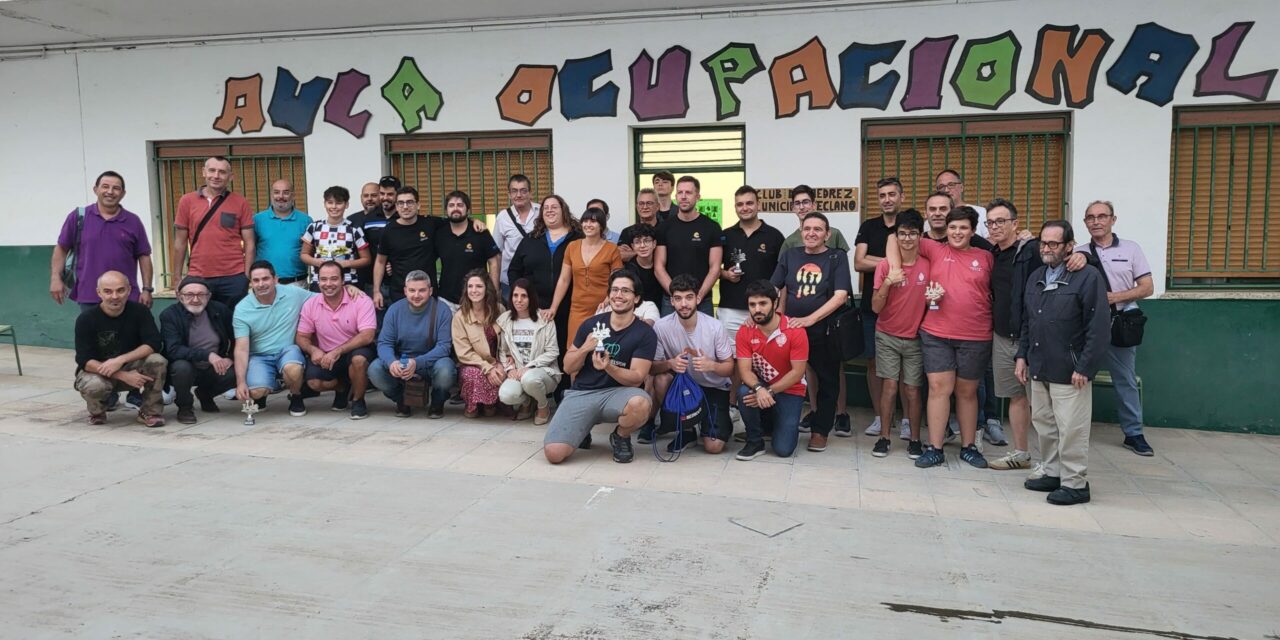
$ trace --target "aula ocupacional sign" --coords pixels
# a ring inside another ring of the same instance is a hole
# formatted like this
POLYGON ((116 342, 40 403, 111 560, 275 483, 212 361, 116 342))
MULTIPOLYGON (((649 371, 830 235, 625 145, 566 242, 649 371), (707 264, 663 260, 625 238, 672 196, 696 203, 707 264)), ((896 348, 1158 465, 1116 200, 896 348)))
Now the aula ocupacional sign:
MULTIPOLYGON (((774 58, 767 68, 776 119, 797 116, 806 97, 809 110, 830 108, 886 110, 902 83, 902 74, 895 69, 876 74, 876 66, 895 63, 907 42, 850 43, 838 56, 834 75, 825 44, 816 36, 799 47, 774 58)), ((956 52, 960 36, 925 37, 909 49, 906 82, 898 103, 904 112, 941 109, 944 83, 964 107, 998 110, 1016 91, 1024 44, 1011 30, 996 35, 968 40, 956 52), (954 54, 957 59, 949 79, 945 75, 954 54)), ((503 120, 531 127, 550 111, 558 85, 559 112, 567 121, 592 117, 616 117, 622 90, 604 75, 613 71, 614 52, 610 48, 585 58, 566 59, 560 65, 518 64, 495 94, 495 115, 503 120)), ((1044 24, 1036 36, 1031 65, 1023 91, 1040 102, 1083 110, 1093 102, 1100 72, 1116 40, 1103 29, 1044 24)), ((367 109, 356 111, 362 92, 371 85, 370 75, 351 68, 332 79, 318 76, 301 85, 290 70, 278 66, 267 113, 273 125, 303 137, 309 135, 322 106, 325 121, 360 139, 374 115, 367 109)), ((1107 86, 1158 106, 1167 105, 1201 45, 1196 37, 1150 22, 1138 25, 1105 69, 1107 86)), ((679 120, 688 117, 693 53, 679 45, 670 47, 656 59, 642 49, 628 68, 630 110, 638 121, 679 120)), ((1265 101, 1277 69, 1231 76, 1231 66, 1254 22, 1237 22, 1212 38, 1209 55, 1195 76, 1194 97, 1232 95, 1252 101, 1265 101)), ((409 134, 442 117, 446 94, 429 80, 414 57, 405 56, 380 90, 382 99, 398 114, 400 129, 409 134)), ((755 44, 730 42, 698 63, 715 98, 714 117, 717 121, 739 116, 742 104, 734 90, 766 69, 755 44)), ((266 125, 262 99, 263 75, 259 74, 226 78, 222 109, 212 126, 225 134, 258 132, 266 125)))

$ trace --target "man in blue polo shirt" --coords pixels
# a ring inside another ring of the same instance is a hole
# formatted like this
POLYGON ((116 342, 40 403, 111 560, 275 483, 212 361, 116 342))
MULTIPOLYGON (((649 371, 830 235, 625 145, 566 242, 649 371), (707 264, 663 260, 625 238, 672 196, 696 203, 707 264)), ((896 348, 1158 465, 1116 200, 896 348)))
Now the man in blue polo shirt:
POLYGON ((254 215, 254 232, 256 239, 256 260, 264 260, 271 263, 277 274, 279 284, 291 284, 303 288, 307 287, 307 269, 301 258, 301 239, 312 221, 307 213, 296 209, 292 183, 285 179, 278 179, 271 186, 271 207, 254 215))

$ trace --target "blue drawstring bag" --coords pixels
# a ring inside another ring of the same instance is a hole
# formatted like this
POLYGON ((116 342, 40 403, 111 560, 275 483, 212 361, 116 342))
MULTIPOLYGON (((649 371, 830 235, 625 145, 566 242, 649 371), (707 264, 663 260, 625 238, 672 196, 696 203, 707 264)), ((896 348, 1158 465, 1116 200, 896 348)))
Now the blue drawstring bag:
POLYGON ((674 378, 664 398, 662 406, 664 426, 669 419, 674 421, 675 431, 674 450, 669 457, 663 457, 658 448, 658 439, 654 437, 653 446, 655 457, 664 462, 672 462, 678 459, 683 448, 686 429, 686 424, 696 424, 701 420, 705 427, 702 431, 703 437, 715 437, 714 419, 702 389, 687 372, 674 374, 674 378))

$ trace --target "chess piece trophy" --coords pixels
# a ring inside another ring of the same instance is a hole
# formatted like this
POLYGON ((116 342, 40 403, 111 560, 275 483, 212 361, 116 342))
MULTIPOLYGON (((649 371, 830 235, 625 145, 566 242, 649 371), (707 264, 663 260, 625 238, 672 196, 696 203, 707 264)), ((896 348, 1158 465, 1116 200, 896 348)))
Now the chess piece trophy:
POLYGON ((241 411, 246 415, 246 417, 243 423, 246 426, 253 426, 256 424, 254 414, 261 410, 254 399, 250 398, 243 403, 241 411))
POLYGON ((610 337, 611 333, 610 329, 606 323, 598 321, 590 335, 596 340, 595 351, 602 353, 606 351, 604 340, 610 337))
POLYGON ((939 283, 931 281, 925 290, 924 295, 929 302, 928 311, 939 311, 939 301, 943 296, 945 291, 939 283))
POLYGON ((740 265, 747 259, 745 253, 740 249, 734 249, 730 257, 730 261, 732 264, 731 270, 735 275, 740 276, 744 273, 740 265))

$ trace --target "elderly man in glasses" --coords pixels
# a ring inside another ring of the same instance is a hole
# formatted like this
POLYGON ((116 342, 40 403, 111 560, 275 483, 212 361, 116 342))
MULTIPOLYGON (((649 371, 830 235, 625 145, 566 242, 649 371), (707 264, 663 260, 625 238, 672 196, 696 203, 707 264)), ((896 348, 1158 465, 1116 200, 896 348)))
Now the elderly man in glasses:
POLYGON ((219 412, 213 397, 235 387, 236 383, 232 354, 233 334, 231 309, 220 302, 211 299, 208 283, 202 278, 188 275, 180 284, 178 291, 179 304, 168 307, 160 314, 161 332, 164 345, 164 354, 168 360, 168 379, 176 391, 177 421, 183 424, 195 424, 192 388, 196 388, 195 397, 199 397, 202 412, 208 413, 219 412))

